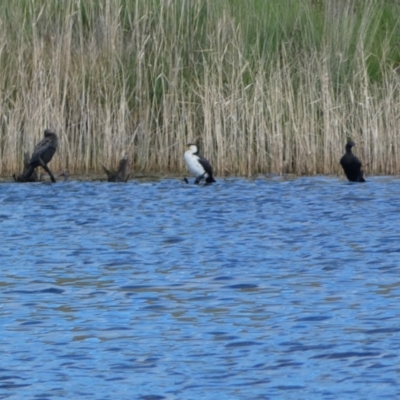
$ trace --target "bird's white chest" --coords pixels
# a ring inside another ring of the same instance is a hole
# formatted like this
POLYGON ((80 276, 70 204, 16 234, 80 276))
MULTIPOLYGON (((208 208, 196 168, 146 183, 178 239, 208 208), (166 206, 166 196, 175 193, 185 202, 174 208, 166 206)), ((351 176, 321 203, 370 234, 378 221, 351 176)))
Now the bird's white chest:
POLYGON ((205 171, 203 167, 199 162, 197 156, 193 154, 189 151, 189 150, 185 152, 184 157, 187 167, 190 173, 196 177, 203 175, 205 171))

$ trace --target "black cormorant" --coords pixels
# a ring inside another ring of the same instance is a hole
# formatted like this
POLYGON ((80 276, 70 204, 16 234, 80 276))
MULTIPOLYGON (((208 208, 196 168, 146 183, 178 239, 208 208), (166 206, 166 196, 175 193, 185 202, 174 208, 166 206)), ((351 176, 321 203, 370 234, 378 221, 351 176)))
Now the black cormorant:
POLYGON ((23 181, 27 181, 35 169, 36 167, 40 166, 44 168, 51 178, 52 182, 56 182, 55 178, 50 170, 47 165, 51 160, 57 149, 58 145, 58 139, 57 135, 53 132, 46 129, 44 133, 44 138, 36 145, 32 156, 29 163, 29 168, 23 176, 21 180, 23 181))
POLYGON ((356 145, 353 141, 349 140, 346 145, 346 153, 340 158, 340 163, 344 170, 345 174, 349 181, 354 182, 365 182, 362 169, 362 164, 358 158, 352 153, 352 147, 356 145))

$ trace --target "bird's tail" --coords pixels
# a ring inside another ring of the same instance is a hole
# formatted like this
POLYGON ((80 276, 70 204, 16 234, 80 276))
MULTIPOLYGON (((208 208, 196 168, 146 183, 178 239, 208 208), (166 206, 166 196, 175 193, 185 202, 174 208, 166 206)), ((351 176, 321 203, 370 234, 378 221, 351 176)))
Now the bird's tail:
POLYGON ((212 183, 216 182, 214 178, 212 178, 214 177, 210 175, 205 179, 206 183, 212 183))
POLYGON ((28 180, 33 173, 35 168, 34 166, 30 166, 28 170, 22 175, 21 180, 23 182, 29 181, 28 180))

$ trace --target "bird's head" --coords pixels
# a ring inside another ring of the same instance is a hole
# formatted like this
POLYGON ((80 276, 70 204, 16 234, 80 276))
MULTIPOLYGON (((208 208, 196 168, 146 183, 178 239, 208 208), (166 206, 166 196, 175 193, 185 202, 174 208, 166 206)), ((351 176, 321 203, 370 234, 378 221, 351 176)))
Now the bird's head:
POLYGON ((49 138, 57 138, 57 135, 52 131, 48 129, 47 128, 44 132, 44 137, 49 138))
POLYGON ((186 146, 189 151, 193 154, 194 154, 198 153, 198 149, 196 145, 191 143, 189 144, 186 145, 186 146))
POLYGON ((354 146, 357 145, 350 139, 349 138, 346 145, 346 149, 350 149, 354 146))

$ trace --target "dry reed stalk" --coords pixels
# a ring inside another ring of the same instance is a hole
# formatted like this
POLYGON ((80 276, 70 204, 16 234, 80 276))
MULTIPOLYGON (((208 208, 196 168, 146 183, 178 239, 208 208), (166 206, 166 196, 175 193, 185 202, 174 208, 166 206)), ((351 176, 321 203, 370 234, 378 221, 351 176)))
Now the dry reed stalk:
POLYGON ((249 176, 259 173, 342 174, 339 163, 347 136, 358 142, 355 151, 367 166, 367 174, 400 173, 398 122, 400 116, 399 75, 391 66, 393 54, 388 35, 381 45, 380 78, 374 81, 370 76, 372 43, 380 28, 377 22, 381 13, 378 3, 366 1, 361 13, 347 2, 324 2, 321 7, 324 24, 319 37, 317 23, 310 18, 317 7, 300 1, 295 16, 277 4, 268 5, 289 18, 288 29, 283 21, 265 33, 272 21, 265 10, 266 25, 252 2, 247 8, 235 2, 218 4, 210 0, 151 2, 115 1, 29 3, 26 9, 0 4, 9 20, 0 17, 0 86, 0 113, 2 120, 0 131, 0 175, 8 175, 21 169, 24 151, 31 151, 47 127, 57 132, 60 138, 59 150, 50 167, 56 172, 68 168, 71 173, 100 171, 100 160, 114 168, 124 153, 132 160, 133 170, 184 172, 183 151, 188 140, 202 138, 201 150, 214 166, 218 175, 238 175, 249 176), (256 20, 260 25, 254 37, 250 35, 256 20), (244 15, 235 14, 230 7, 233 3, 244 15))

